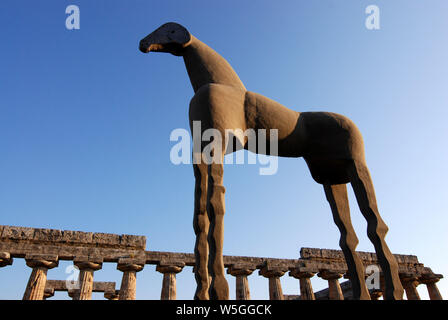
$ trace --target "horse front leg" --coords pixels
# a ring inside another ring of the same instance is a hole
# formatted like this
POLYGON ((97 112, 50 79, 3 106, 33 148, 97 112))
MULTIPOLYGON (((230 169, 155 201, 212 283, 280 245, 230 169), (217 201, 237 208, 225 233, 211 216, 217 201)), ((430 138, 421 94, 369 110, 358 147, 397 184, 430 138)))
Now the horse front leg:
POLYGON ((225 277, 223 258, 224 224, 225 202, 224 193, 225 195, 225 189, 223 185, 223 172, 224 174, 223 161, 224 156, 222 153, 222 156, 217 163, 213 162, 208 167, 208 206, 207 210, 210 222, 210 227, 208 237, 210 251, 209 256, 209 272, 212 278, 212 280, 209 291, 210 298, 216 300, 229 300, 229 290, 227 281, 225 277))
POLYGON ((195 180, 194 214, 193 225, 196 237, 194 252, 195 256, 195 277, 197 285, 196 291, 194 297, 195 300, 209 300, 209 287, 208 264, 209 247, 208 246, 208 233, 210 224, 207 212, 207 191, 208 177, 207 166, 203 161, 199 160, 197 164, 193 164, 195 180))

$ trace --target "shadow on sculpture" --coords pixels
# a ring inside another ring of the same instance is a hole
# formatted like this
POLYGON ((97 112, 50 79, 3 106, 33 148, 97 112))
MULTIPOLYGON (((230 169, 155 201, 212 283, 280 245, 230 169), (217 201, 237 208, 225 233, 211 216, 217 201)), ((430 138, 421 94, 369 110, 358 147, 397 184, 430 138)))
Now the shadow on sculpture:
MULTIPOLYGON (((328 112, 296 112, 264 96, 247 90, 228 62, 216 52, 189 33, 187 29, 176 23, 166 23, 140 41, 140 51, 145 52, 164 52, 183 57, 195 94, 190 103, 189 116, 191 129, 194 121, 200 121, 202 132, 212 128, 218 130, 224 138, 228 129, 240 129, 244 132, 248 129, 265 129, 268 138, 272 129, 278 129, 278 157, 304 157, 314 180, 323 186, 333 214, 333 218, 341 234, 340 245, 345 257, 355 299, 371 299, 366 286, 364 267, 355 250, 358 240, 351 223, 346 184, 351 183, 360 209, 368 224, 367 233, 374 246, 385 280, 385 299, 402 299, 403 289, 399 279, 397 263, 384 240, 388 229, 378 211, 373 184, 365 160, 363 139, 359 130, 351 120, 341 115, 328 112)), ((239 144, 229 151, 224 139, 218 143, 223 143, 218 150, 224 150, 221 154, 212 156, 217 160, 207 165, 204 153, 205 143, 193 146, 193 165, 195 180, 194 230, 196 235, 195 253, 196 259, 195 274, 197 285, 195 299, 228 299, 229 292, 224 270, 223 257, 224 214, 225 208, 223 178, 223 155, 243 148, 248 149, 246 136, 237 137, 239 144)))

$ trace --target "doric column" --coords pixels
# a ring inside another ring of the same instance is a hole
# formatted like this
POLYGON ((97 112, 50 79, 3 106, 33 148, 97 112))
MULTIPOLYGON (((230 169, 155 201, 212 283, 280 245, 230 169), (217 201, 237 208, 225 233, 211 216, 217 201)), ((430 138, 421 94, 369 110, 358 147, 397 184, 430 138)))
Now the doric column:
POLYGON ((287 269, 283 268, 279 266, 272 265, 271 263, 267 262, 263 268, 259 270, 259 274, 269 279, 269 292, 270 300, 284 300, 280 279, 280 277, 284 275, 287 269))
POLYGON ((343 273, 328 271, 329 270, 324 270, 320 272, 317 275, 323 279, 328 281, 329 287, 329 299, 332 300, 344 300, 344 298, 340 284, 338 280, 342 277, 343 273))
POLYGON ((45 300, 51 297, 53 297, 55 292, 54 288, 45 288, 44 292, 44 296, 43 299, 45 300))
POLYGON ((371 300, 379 300, 379 298, 383 296, 383 292, 380 290, 372 290, 368 293, 370 293, 370 296, 371 300))
POLYGON ((78 281, 79 289, 74 290, 74 300, 91 300, 92 295, 93 285, 94 272, 102 268, 102 258, 82 257, 75 257, 74 261, 74 265, 78 267, 80 271, 78 281))
POLYGON ((44 296, 44 292, 47 278, 47 270, 58 266, 58 257, 55 255, 34 255, 30 254, 25 256, 26 264, 28 267, 32 268, 32 272, 29 279, 23 298, 23 300, 43 300, 44 296))
POLYGON ((68 296, 74 300, 75 300, 78 295, 79 297, 79 293, 78 289, 68 289, 67 292, 68 296))
POLYGON ((176 300, 177 293, 176 282, 176 274, 182 271, 182 270, 185 265, 185 263, 181 261, 165 261, 161 260, 157 266, 155 270, 163 274, 163 280, 161 294, 161 300, 176 300))
POLYGON ((13 261, 13 258, 11 258, 10 253, 6 252, 0 252, 0 267, 4 267, 10 265, 12 265, 13 261))
POLYGON ((428 293, 431 301, 432 300, 443 300, 441 295, 438 289, 436 284, 443 276, 438 274, 430 273, 426 274, 424 274, 419 278, 419 282, 425 284, 427 287, 428 293))
POLYGON ((297 279, 299 279, 300 289, 300 299, 303 300, 315 300, 315 296, 313 290, 311 282, 311 278, 315 275, 315 272, 306 271, 302 271, 299 269, 294 269, 289 272, 289 275, 297 279))
POLYGON ((410 274, 406 273, 407 274, 400 274, 400 279, 404 289, 405 289, 407 300, 420 300, 420 298, 419 294, 417 290, 417 287, 419 283, 418 281, 418 277, 415 275, 410 274))
POLYGON ((104 292, 104 297, 108 300, 119 300, 119 291, 117 290, 115 291, 108 291, 104 292))
POLYGON ((232 276, 236 277, 236 300, 250 300, 250 293, 248 281, 247 277, 252 274, 255 269, 254 267, 248 265, 238 264, 234 264, 227 269, 227 273, 232 275, 232 276))
POLYGON ((141 260, 137 260, 129 258, 120 258, 118 262, 117 269, 123 272, 123 275, 119 295, 119 300, 136 300, 136 273, 140 271, 144 268, 145 261, 141 260))

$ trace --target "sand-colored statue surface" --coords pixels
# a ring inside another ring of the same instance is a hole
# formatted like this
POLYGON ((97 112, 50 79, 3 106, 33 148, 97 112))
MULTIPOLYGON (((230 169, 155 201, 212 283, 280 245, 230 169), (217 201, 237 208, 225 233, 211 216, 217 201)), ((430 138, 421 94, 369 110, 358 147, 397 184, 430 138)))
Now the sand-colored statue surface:
MULTIPOLYGON (((227 129, 266 129, 266 136, 270 138, 269 130, 278 129, 278 157, 304 157, 314 180, 323 186, 333 214, 333 218, 341 234, 340 245, 347 263, 354 297, 360 299, 370 299, 366 285, 364 267, 355 250, 358 240, 351 223, 346 183, 351 183, 360 209, 368 224, 367 233, 375 249, 385 281, 385 299, 402 299, 403 289, 399 279, 397 263, 385 242, 385 238, 388 228, 378 212, 373 183, 365 160, 363 139, 360 132, 353 122, 345 116, 328 112, 296 112, 264 96, 247 90, 229 63, 215 51, 196 38, 184 27, 176 23, 166 23, 140 41, 141 52, 164 52, 183 57, 195 94, 190 103, 189 116, 191 126, 194 121, 201 121, 202 131, 212 128, 219 130, 224 138, 227 129)), ((203 161, 193 164, 195 180, 194 230, 196 235, 195 254, 196 258, 195 275, 197 283, 195 299, 228 299, 229 292, 224 270, 223 257, 224 216, 225 208, 223 178, 223 160, 207 164, 203 161)), ((235 147, 227 152, 232 152, 242 148, 247 148, 247 140, 244 136, 235 147)), ((223 153, 217 156, 222 160, 227 146, 222 145, 223 153)), ((193 153, 193 158, 201 159, 201 154, 193 153)), ((203 144, 198 149, 203 151, 203 144)))

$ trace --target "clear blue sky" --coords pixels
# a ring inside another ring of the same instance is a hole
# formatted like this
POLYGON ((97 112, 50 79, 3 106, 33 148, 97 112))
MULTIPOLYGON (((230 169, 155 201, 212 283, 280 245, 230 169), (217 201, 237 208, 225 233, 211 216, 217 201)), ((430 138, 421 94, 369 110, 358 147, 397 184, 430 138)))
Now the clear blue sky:
MULTIPOLYGON (((147 236, 148 250, 192 252, 194 244, 192 223, 194 178, 191 165, 172 165, 168 155, 174 143, 168 139, 173 128, 188 128, 188 103, 193 94, 182 59, 168 54, 143 54, 138 51, 138 41, 166 21, 182 23, 197 37, 223 55, 232 65, 248 89, 263 94, 297 111, 330 111, 347 115, 357 124, 364 136, 368 164, 375 184, 380 211, 390 230, 386 239, 393 253, 413 254, 436 272, 448 275, 447 160, 448 44, 447 0, 253 1, 80 1, 42 1, 2 0, 0 4, 0 30, 2 42, 0 53, 0 224, 98 232, 138 234, 147 236), (365 29, 365 7, 374 3, 381 9, 381 30, 365 29), (81 11, 81 30, 67 30, 65 8, 71 4, 78 5, 81 11)), ((298 258, 300 247, 338 248, 339 235, 321 186, 314 183, 303 159, 280 159, 278 174, 271 176, 258 176, 259 165, 226 165, 224 181, 226 188, 225 254, 287 258, 298 258)), ((0 299, 21 298, 30 270, 21 259, 16 259, 14 266, 0 269, 0 299)), ((150 265, 138 274, 138 298, 159 299, 162 276, 150 265)), ((349 188, 353 222, 360 239, 359 250, 372 251, 373 247, 366 237, 366 225, 349 188)), ((178 276, 178 298, 191 299, 194 291, 194 278, 189 267, 178 276)), ((253 274, 249 278, 253 298, 266 299, 268 295, 268 280, 253 274)), ((110 263, 94 275, 97 280, 120 282, 121 272, 110 263)), ((285 276, 281 279, 286 294, 298 293, 298 281, 285 276)), ((65 279, 65 261, 60 268, 49 272, 49 279, 65 279)), ((442 295, 448 298, 447 280, 441 280, 438 285, 442 295)), ((314 280, 316 290, 325 287, 323 282, 314 280)), ((424 286, 419 286, 422 297, 427 297, 424 286)), ((234 298, 234 281, 229 279, 234 298)))

